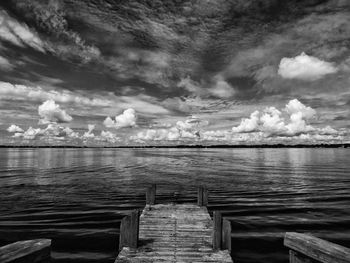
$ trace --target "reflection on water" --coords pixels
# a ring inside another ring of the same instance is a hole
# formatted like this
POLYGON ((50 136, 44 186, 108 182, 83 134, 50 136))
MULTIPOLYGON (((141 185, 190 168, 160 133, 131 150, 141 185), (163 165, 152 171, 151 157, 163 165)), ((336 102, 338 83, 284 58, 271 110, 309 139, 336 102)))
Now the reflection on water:
POLYGON ((196 185, 207 185, 210 191, 209 210, 221 210, 232 223, 233 256, 236 262, 287 262, 288 253, 283 247, 282 239, 284 231, 297 231, 308 232, 350 247, 350 186, 349 163, 350 151, 345 149, 156 149, 2 149, 0 156, 0 245, 23 239, 45 237, 53 239, 53 256, 55 262, 113 262, 116 252, 120 219, 131 210, 144 207, 144 192, 146 185, 153 183, 161 184, 157 191, 159 202, 173 202, 173 191, 179 192, 178 202, 194 202, 196 198, 196 185))

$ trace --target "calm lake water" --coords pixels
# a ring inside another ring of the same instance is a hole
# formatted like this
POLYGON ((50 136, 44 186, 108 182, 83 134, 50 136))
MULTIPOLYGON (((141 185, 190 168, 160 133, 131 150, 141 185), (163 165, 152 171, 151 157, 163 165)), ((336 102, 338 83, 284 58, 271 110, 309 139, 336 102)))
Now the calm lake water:
POLYGON ((119 228, 121 218, 130 211, 144 206, 146 186, 152 183, 160 184, 157 189, 159 202, 196 202, 196 185, 206 185, 209 190, 209 211, 220 210, 232 223, 232 256, 236 262, 267 262, 271 263, 287 262, 288 252, 283 246, 283 236, 286 231, 297 231, 311 233, 325 239, 350 247, 350 149, 1 149, 0 156, 0 245, 20 240, 38 238, 53 238, 53 262, 114 262, 117 252, 119 228), (174 201, 174 191, 179 192, 174 201))

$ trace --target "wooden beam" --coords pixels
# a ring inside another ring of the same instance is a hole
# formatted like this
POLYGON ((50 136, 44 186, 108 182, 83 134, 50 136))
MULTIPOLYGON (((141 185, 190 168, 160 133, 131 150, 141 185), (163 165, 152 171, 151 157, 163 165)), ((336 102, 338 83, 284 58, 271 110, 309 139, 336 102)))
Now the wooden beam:
POLYGON ((3 263, 42 263, 50 261, 51 245, 51 239, 38 239, 36 240, 29 240, 16 242, 2 247, 0 247, 0 262, 3 263))
POLYGON ((146 204, 149 205, 155 205, 156 201, 156 184, 153 184, 153 185, 147 188, 146 197, 146 204))
POLYGON ((203 187, 201 186, 199 186, 197 190, 198 190, 197 195, 197 205, 199 206, 203 206, 203 187))
POLYGON ((292 250, 302 254, 306 256, 319 262, 326 263, 350 263, 350 249, 315 237, 313 236, 299 233, 287 232, 284 239, 284 245, 292 250))
POLYGON ((223 219, 222 224, 222 245, 221 249, 226 250, 232 251, 231 250, 231 222, 229 220, 225 219, 223 219))
POLYGON ((198 187, 197 198, 197 205, 200 206, 207 206, 208 204, 208 191, 206 187, 204 186, 200 186, 198 187))
POLYGON ((221 249, 222 235, 222 216, 220 212, 218 211, 214 211, 213 214, 213 227, 214 225, 213 232, 213 249, 217 250, 221 249))
POLYGON ((122 250, 124 246, 125 247, 133 248, 137 248, 139 232, 139 211, 135 209, 130 215, 126 216, 122 219, 120 229, 119 250, 122 250))

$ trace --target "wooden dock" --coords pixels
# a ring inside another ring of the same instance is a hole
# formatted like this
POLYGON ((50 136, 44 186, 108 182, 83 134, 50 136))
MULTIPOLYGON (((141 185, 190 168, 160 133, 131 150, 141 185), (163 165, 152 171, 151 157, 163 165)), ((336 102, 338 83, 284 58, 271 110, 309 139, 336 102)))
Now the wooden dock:
POLYGON ((207 262, 233 263, 228 250, 217 250, 213 249, 213 223, 206 208, 197 205, 185 204, 159 204, 157 205, 147 205, 144 209, 140 217, 139 226, 139 246, 133 249, 129 247, 123 247, 116 260, 115 263, 123 263, 130 262, 134 263, 145 262, 207 262))
MULTIPOLYGON (((156 204, 156 185, 147 188, 146 199, 146 205, 142 212, 136 210, 122 219, 120 230, 119 254, 114 263, 159 263, 164 262, 199 263, 204 262, 232 263, 233 261, 230 255, 231 245, 231 225, 229 221, 222 217, 220 211, 214 211, 211 219, 206 207, 208 200, 208 191, 203 187, 198 187, 198 195, 197 204, 156 204)), ((315 262, 328 263, 350 263, 350 249, 318 238, 313 236, 300 233, 287 232, 284 239, 284 244, 289 250, 289 263, 311 263, 315 262)), ((0 263, 50 263, 51 239, 46 239, 19 241, 0 248, 0 263)))
POLYGON ((130 262, 134 263, 145 262, 208 262, 229 263, 233 262, 230 255, 231 243, 231 226, 227 220, 223 220, 220 213, 214 212, 214 220, 212 220, 206 207, 208 200, 208 192, 206 188, 202 187, 198 187, 198 195, 197 204, 155 204, 156 196, 156 186, 154 185, 147 189, 146 196, 146 205, 141 214, 136 210, 129 216, 124 218, 121 224, 120 243, 119 247, 120 251, 115 263, 123 263, 130 262))

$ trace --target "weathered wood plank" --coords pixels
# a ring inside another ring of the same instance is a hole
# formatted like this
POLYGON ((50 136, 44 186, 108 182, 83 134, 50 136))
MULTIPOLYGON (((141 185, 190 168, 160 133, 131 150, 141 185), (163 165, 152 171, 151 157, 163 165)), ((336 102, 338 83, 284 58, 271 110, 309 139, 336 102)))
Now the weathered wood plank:
POLYGON ((200 262, 232 263, 232 260, 227 250, 223 251, 217 251, 213 249, 213 222, 211 219, 206 207, 202 206, 186 204, 180 204, 176 205, 172 204, 167 205, 157 204, 159 205, 146 206, 140 217, 139 238, 139 245, 137 249, 126 247, 120 252, 115 262, 118 263, 132 262, 130 263, 161 262, 201 263, 200 262))
POLYGON ((200 206, 207 206, 208 204, 208 191, 206 187, 202 186, 200 186, 199 188, 198 186, 197 199, 197 205, 200 206))
POLYGON ((137 248, 139 232, 139 211, 135 209, 130 215, 126 216, 122 219, 120 229, 119 250, 120 250, 124 247, 137 248))
POLYGON ((229 220, 225 219, 223 219, 222 224, 222 245, 221 249, 226 250, 232 251, 231 250, 231 222, 229 220))
POLYGON ((49 262, 50 258, 51 248, 51 239, 38 239, 36 240, 29 240, 16 242, 2 247, 0 247, 0 263, 40 263, 49 262))
POLYGON ((218 211, 214 211, 213 214, 214 229, 213 230, 213 249, 217 250, 221 249, 222 235, 222 216, 220 212, 218 211))
MULTIPOLYGON (((323 263, 350 263, 350 249, 318 238, 313 236, 304 234, 298 233, 287 232, 284 241, 284 245, 289 248, 310 258, 323 263)), ((297 262, 307 262, 305 261, 294 261, 297 262)), ((295 252, 291 254, 296 255, 295 252)))
POLYGON ((153 185, 147 188, 146 195, 146 204, 149 205, 155 205, 156 201, 156 186, 154 183, 153 185))

